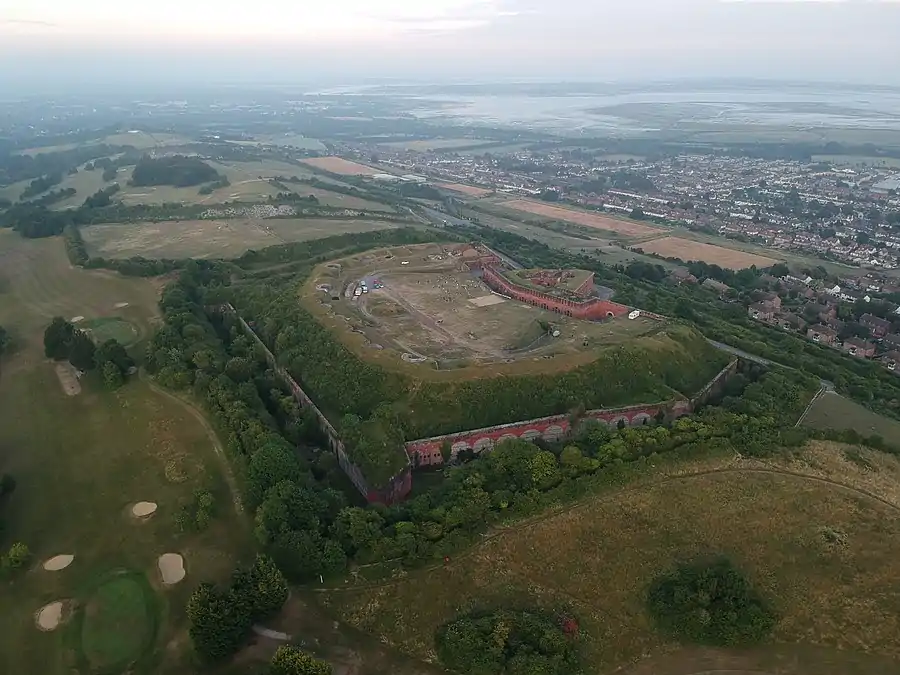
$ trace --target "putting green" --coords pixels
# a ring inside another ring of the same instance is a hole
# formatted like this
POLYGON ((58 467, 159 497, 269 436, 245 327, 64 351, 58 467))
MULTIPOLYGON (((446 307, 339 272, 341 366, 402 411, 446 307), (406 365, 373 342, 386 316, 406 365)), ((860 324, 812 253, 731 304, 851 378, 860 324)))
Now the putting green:
POLYGON ((90 331, 91 334, 96 343, 100 344, 110 339, 115 339, 123 345, 127 346, 137 341, 140 335, 136 326, 124 319, 117 317, 106 317, 85 321, 78 324, 78 328, 90 331))
POLYGON ((136 573, 120 572, 110 577, 95 589, 82 609, 81 636, 81 648, 84 657, 94 671, 116 672, 139 660, 153 645, 157 620, 156 607, 153 591, 145 577, 136 573))

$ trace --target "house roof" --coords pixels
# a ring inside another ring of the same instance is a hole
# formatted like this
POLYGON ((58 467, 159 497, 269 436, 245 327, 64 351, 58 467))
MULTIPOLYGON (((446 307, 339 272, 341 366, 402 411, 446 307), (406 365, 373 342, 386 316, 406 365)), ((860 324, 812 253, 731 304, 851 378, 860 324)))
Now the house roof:
POLYGON ((891 325, 889 321, 882 319, 871 314, 867 313, 868 314, 863 314, 860 318, 860 323, 864 324, 869 324, 880 327, 885 328, 889 328, 891 325))
POLYGON ((868 341, 859 338, 852 337, 844 340, 844 344, 867 350, 870 349, 874 349, 874 344, 868 341))
POLYGON ((837 334, 833 329, 829 327, 822 324, 817 324, 809 327, 810 331, 824 335, 836 336, 837 334))

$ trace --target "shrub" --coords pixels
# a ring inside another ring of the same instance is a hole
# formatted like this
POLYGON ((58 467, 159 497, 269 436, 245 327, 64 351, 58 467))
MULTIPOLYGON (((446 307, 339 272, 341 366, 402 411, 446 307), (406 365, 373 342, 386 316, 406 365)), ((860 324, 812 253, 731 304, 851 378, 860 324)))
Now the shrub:
POLYGON ((543 675, 575 675, 581 671, 577 652, 572 638, 574 622, 571 618, 557 619, 550 614, 534 611, 513 611, 501 610, 491 613, 471 614, 460 617, 442 626, 436 634, 437 653, 442 663, 450 669, 466 675, 499 675, 503 673, 539 673, 543 675))
POLYGON ((652 583, 648 593, 648 609, 660 628, 665 632, 683 641, 717 645, 735 645, 759 642, 771 633, 777 621, 776 615, 745 577, 726 558, 713 561, 680 565, 673 571, 658 578, 652 583))

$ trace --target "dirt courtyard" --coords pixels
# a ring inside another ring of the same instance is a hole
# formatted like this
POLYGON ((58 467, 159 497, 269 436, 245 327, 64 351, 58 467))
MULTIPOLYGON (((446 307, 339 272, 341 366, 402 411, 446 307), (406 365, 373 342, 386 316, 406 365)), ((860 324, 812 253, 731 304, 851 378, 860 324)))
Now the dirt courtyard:
POLYGON ((778 260, 737 250, 675 237, 666 237, 642 243, 634 248, 639 249, 646 253, 652 253, 665 257, 676 257, 686 262, 700 261, 726 268, 737 270, 751 267, 766 268, 776 264, 778 260))
POLYGON ((577 320, 494 294, 474 272, 465 271, 454 257, 438 244, 389 250, 348 259, 320 268, 307 288, 306 297, 324 308, 338 333, 364 356, 382 361, 402 362, 445 370, 474 365, 522 362, 542 362, 560 367, 559 360, 573 360, 573 365, 592 360, 598 348, 650 333, 662 324, 644 317, 633 320, 621 319, 600 323, 577 320))

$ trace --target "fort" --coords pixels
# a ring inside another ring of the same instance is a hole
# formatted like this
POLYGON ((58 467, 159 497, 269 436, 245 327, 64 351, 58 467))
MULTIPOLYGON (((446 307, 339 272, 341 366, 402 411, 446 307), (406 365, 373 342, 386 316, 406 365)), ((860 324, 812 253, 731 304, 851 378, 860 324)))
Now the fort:
MULTIPOLYGON (((495 292, 549 311, 553 311, 577 319, 594 321, 619 317, 627 314, 632 310, 624 305, 594 297, 588 297, 582 293, 587 288, 593 289, 594 283, 592 274, 573 292, 561 292, 557 289, 544 291, 529 287, 521 283, 520 278, 522 271, 514 272, 503 271, 489 266, 482 269, 482 280, 495 292)), ((566 273, 560 272, 560 276, 566 273)))
POLYGON ((461 257, 466 269, 481 270, 481 280, 494 292, 530 305, 578 319, 596 321, 627 315, 631 310, 627 307, 595 296, 594 274, 583 270, 505 270, 501 258, 493 251, 481 245, 471 244, 459 248, 453 254, 461 257))
POLYGON ((517 269, 497 253, 478 244, 457 245, 421 244, 366 252, 316 267, 304 286, 300 299, 310 313, 362 359, 390 371, 396 363, 409 386, 382 392, 383 402, 395 405, 422 437, 386 447, 378 466, 390 465, 375 485, 359 464, 371 461, 371 455, 354 456, 363 450, 347 446, 338 430, 316 404, 296 364, 289 373, 249 323, 229 304, 216 309, 231 315, 260 348, 268 362, 302 408, 313 412, 333 454, 357 490, 371 503, 394 504, 406 498, 412 490, 415 469, 435 466, 464 452, 480 453, 509 438, 556 443, 574 434, 580 424, 591 421, 615 427, 668 423, 702 406, 736 367, 736 359, 716 374, 726 361, 702 337, 659 316, 645 316, 609 299, 590 271, 571 269, 517 269), (487 415, 467 414, 464 381, 508 376, 545 378, 549 392, 574 369, 595 367, 586 385, 572 379, 574 399, 595 403, 585 413, 567 414, 562 391, 550 396, 546 405, 501 406, 487 415), (435 416, 421 408, 449 395, 446 413, 435 416), (630 360, 647 365, 648 371, 634 375, 630 360), (416 382, 429 382, 430 389, 412 385, 416 382))

